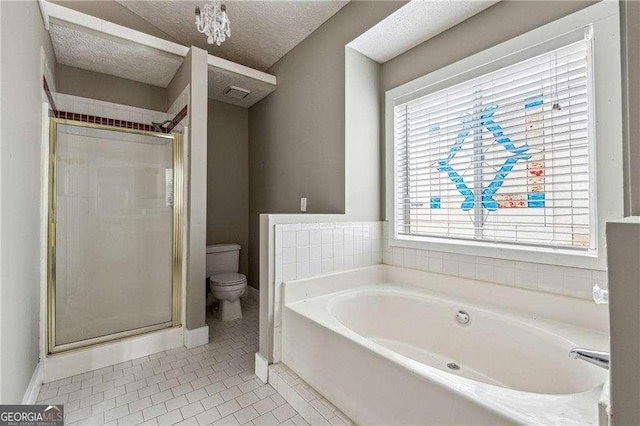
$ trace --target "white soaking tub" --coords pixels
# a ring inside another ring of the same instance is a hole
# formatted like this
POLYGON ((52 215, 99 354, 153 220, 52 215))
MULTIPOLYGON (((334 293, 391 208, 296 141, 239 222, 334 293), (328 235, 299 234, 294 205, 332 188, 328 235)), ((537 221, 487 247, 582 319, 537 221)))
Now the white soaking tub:
MULTIPOLYGON (((529 313, 518 313, 497 307, 492 308, 428 290, 400 284, 387 284, 397 267, 378 267, 378 283, 363 284, 357 272, 286 283, 283 322, 282 361, 312 386, 359 424, 598 424, 597 402, 606 376, 605 370, 567 356, 575 345, 607 350, 607 333, 538 317, 529 313), (459 323, 456 314, 462 310, 470 319, 467 324, 459 323)), ((517 301, 518 291, 532 298, 532 304, 540 303, 535 292, 506 288, 506 293, 496 285, 475 282, 517 306, 525 301, 517 301)), ((572 310, 577 316, 587 313, 593 303, 562 297, 554 308, 572 310)))

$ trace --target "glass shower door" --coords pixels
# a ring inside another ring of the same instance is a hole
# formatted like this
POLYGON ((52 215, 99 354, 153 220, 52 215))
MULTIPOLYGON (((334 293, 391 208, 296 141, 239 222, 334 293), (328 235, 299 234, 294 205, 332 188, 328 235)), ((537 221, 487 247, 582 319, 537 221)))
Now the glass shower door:
POLYGON ((181 202, 174 205, 174 195, 181 195, 181 141, 179 135, 156 134, 55 119, 51 125, 50 166, 50 233, 48 302, 49 312, 49 352, 63 351, 179 324, 179 304, 181 229, 180 211, 181 202))

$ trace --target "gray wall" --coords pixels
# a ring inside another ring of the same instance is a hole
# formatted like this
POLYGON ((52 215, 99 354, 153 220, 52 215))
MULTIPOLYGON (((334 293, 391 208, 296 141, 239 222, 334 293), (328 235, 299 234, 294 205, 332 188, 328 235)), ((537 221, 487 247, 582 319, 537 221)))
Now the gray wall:
POLYGON ((636 218, 628 218, 621 221, 607 224, 607 256, 609 260, 608 271, 609 305, 611 348, 611 404, 612 424, 622 426, 640 424, 640 266, 640 220, 636 218))
POLYGON ((625 152, 625 215, 640 215, 640 1, 624 1, 620 3, 621 17, 623 84, 623 101, 625 152))
POLYGON ((59 64, 56 68, 56 87, 58 92, 66 94, 110 102, 158 111, 166 111, 169 106, 167 102, 167 89, 100 73, 59 64))
POLYGON ((259 213, 299 213, 300 197, 308 197, 308 213, 343 213, 345 209, 345 45, 404 4, 403 2, 359 1, 348 4, 276 63, 267 71, 277 76, 278 84, 276 91, 249 109, 249 142, 250 276, 258 277, 259 247, 259 213))
MULTIPOLYGON (((610 294, 611 362, 611 399, 612 421, 613 425, 640 424, 640 350, 640 266, 638 262, 640 255, 640 225, 636 218, 628 218, 624 222, 607 224, 609 289, 610 294)), ((623 108, 625 151, 625 215, 640 215, 640 1, 625 1, 620 3, 621 16, 623 91, 623 108)))
POLYGON ((41 213, 42 95, 41 47, 45 48, 48 64, 54 67, 55 59, 48 34, 45 30, 37 1, 19 2, 1 1, 0 6, 1 72, 0 165, 0 231, 2 236, 0 246, 0 346, 2 350, 0 358, 0 403, 13 404, 21 402, 35 368, 39 360, 40 325, 40 274, 43 263, 40 254, 42 240, 40 235, 41 213))
POLYGON ((493 6, 389 61, 382 65, 381 74, 381 88, 383 92, 388 90, 503 42, 581 9, 596 2, 578 1, 501 1, 493 6))
MULTIPOLYGON (((240 273, 248 274, 249 205, 248 134, 248 109, 209 99, 207 117, 208 122, 207 136, 207 244, 227 243, 232 242, 240 244, 242 248, 240 255, 240 273)), ((257 286, 258 278, 248 277, 250 285, 257 286)))
POLYGON ((166 89, 167 93, 167 109, 171 107, 173 103, 180 95, 191 80, 191 52, 189 52, 185 58, 183 63, 174 76, 166 89))

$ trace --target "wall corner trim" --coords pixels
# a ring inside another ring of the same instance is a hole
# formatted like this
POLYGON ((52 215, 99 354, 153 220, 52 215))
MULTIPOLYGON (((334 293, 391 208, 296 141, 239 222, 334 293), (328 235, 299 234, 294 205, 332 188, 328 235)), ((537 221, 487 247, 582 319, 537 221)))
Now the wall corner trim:
POLYGON ((209 327, 205 325, 205 326, 194 329, 193 330, 185 329, 184 336, 184 345, 189 349, 199 346, 207 344, 209 341, 209 327))
POLYGON ((32 376, 28 386, 22 400, 21 404, 35 404, 43 383, 44 379, 44 371, 43 364, 39 361, 35 368, 32 376))
POLYGON ((263 356, 260 352, 255 352, 255 374, 265 385, 268 381, 268 376, 269 364, 267 358, 263 356))

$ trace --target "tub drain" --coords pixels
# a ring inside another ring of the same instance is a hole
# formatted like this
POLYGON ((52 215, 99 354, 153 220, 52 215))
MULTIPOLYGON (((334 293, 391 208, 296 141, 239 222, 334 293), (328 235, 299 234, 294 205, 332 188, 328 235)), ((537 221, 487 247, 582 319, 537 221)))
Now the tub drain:
POLYGON ((457 364, 452 362, 453 363, 448 363, 447 366, 450 369, 455 370, 459 370, 460 368, 461 367, 457 364))

